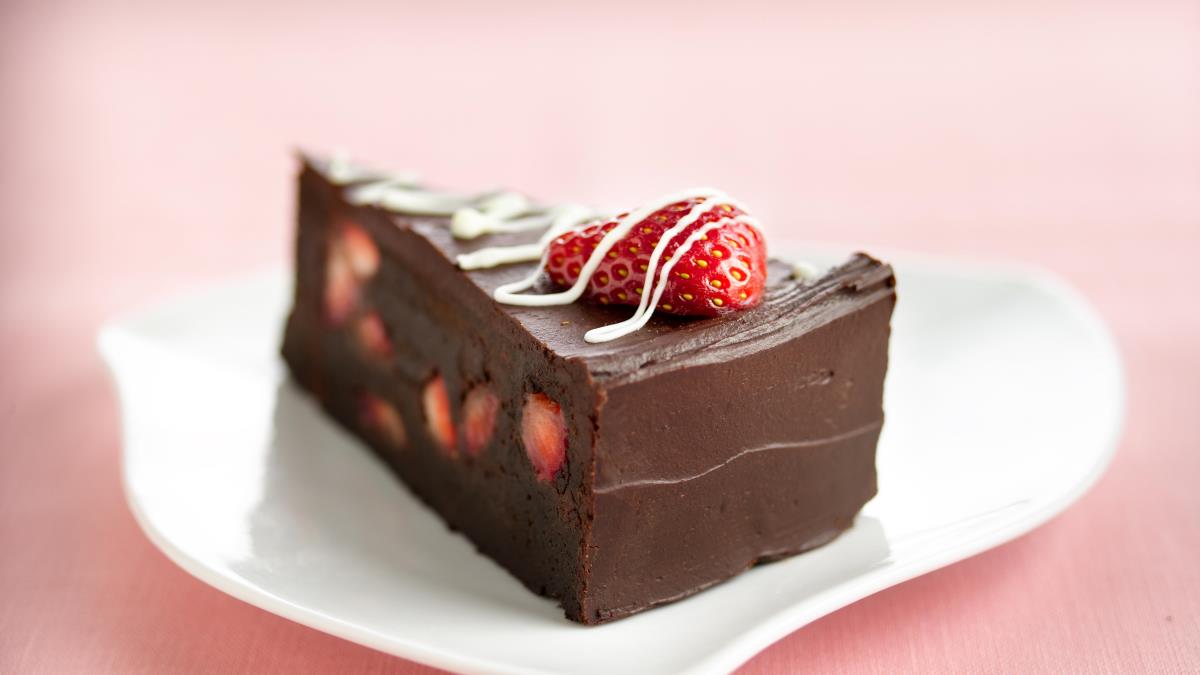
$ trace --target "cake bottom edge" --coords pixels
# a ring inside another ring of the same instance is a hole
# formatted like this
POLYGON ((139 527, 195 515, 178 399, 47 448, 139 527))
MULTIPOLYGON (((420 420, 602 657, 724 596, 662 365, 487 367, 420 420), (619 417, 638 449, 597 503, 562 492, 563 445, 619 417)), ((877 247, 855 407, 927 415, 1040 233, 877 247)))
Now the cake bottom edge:
POLYGON ((792 549, 762 554, 731 574, 710 580, 696 587, 673 596, 652 601, 648 604, 598 610, 596 616, 590 621, 582 621, 585 625, 598 626, 639 614, 672 605, 714 588, 734 581, 754 568, 785 561, 800 555, 811 552, 833 542, 853 527, 857 512, 843 525, 833 527, 814 536, 809 540, 792 549))

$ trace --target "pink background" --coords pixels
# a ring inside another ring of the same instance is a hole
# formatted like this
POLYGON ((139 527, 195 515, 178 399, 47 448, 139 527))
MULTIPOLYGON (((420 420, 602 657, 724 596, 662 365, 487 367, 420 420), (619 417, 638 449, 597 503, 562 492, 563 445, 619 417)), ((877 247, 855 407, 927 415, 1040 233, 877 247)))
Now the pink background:
POLYGON ((417 168, 436 181, 470 188, 504 184, 544 196, 621 206, 689 184, 717 184, 754 206, 764 221, 792 235, 1040 264, 1067 278, 1097 306, 1118 337, 1128 369, 1129 403, 1126 435, 1111 470, 1080 503, 1046 526, 1002 548, 866 599, 785 638, 746 665, 745 672, 1179 671, 1200 669, 1200 315, 1193 265, 1200 250, 1200 6, 1195 2, 851 2, 807 8, 757 1, 678 3, 610 2, 588 7, 533 1, 406 6, 385 2, 64 3, 31 1, 0 4, 0 659, 0 672, 411 672, 423 668, 289 623, 209 589, 171 564, 137 531, 119 488, 119 430, 113 391, 93 348, 94 331, 105 316, 201 281, 256 268, 286 255, 292 205, 290 148, 344 146, 386 165, 417 168))

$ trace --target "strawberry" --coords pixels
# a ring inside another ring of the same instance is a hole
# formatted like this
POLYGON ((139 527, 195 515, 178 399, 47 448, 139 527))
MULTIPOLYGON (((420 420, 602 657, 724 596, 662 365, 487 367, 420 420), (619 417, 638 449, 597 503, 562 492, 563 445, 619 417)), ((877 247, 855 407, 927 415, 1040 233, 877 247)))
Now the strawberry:
POLYGON ((449 399, 443 378, 439 375, 435 375, 425 386, 422 397, 424 411, 428 430, 433 439, 438 442, 447 453, 452 456, 457 455, 455 426, 453 422, 449 399))
POLYGON ((406 432, 402 418, 394 406, 377 396, 367 393, 360 398, 360 416, 363 425, 370 429, 379 433, 388 441, 394 445, 401 446, 406 443, 406 432))
MULTIPOLYGON (((655 273, 656 277, 686 239, 700 228, 725 219, 729 222, 705 233, 702 238, 694 242, 671 270, 656 310, 679 315, 715 316, 755 306, 762 300, 767 273, 765 240, 756 227, 745 220, 747 214, 732 204, 720 204, 706 212, 671 239, 660 256, 655 273)), ((657 211, 638 223, 608 251, 586 286, 584 297, 603 304, 638 305, 642 292, 652 292, 653 286, 646 279, 650 257, 664 233, 708 197, 698 197, 675 203, 657 211)), ((583 224, 552 241, 547 252, 545 270, 553 283, 561 287, 569 287, 577 281, 584 265, 604 235, 617 226, 618 219, 583 224)))
POLYGON ((337 244, 353 269, 356 277, 362 280, 370 279, 378 270, 380 258, 378 247, 363 227, 350 220, 343 220, 338 222, 335 228, 338 237, 337 244))
POLYGON ((363 227, 350 220, 341 220, 334 224, 327 252, 323 296, 325 318, 331 324, 337 326, 346 322, 358 309, 361 303, 361 288, 379 269, 379 249, 363 227))
POLYGON ((324 317, 329 324, 337 326, 346 322, 357 308, 359 302, 360 282, 355 278, 352 267, 344 257, 332 250, 326 259, 323 295, 324 317))
POLYGON ((384 360, 390 359, 393 353, 393 346, 386 327, 377 311, 370 311, 359 317, 355 323, 355 336, 360 347, 367 354, 373 357, 384 360))
POLYGON ((464 435, 467 453, 471 456, 478 456, 490 440, 493 434, 497 415, 501 402, 488 386, 480 384, 472 388, 465 398, 463 406, 463 419, 464 435))
POLYGON ((560 405, 544 394, 539 393, 527 395, 522 414, 522 438, 525 449, 535 469, 536 474, 539 479, 547 482, 552 481, 564 463, 567 439, 566 426, 560 405))

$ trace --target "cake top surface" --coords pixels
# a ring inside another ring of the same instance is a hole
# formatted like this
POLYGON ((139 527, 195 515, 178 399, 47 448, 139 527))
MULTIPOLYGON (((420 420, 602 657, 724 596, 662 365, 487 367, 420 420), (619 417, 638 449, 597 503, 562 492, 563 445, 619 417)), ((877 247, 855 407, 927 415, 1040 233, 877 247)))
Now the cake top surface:
MULTIPOLYGON (((660 371, 737 358, 741 355, 772 346, 893 293, 894 278, 890 267, 864 254, 855 254, 846 262, 814 278, 797 276, 794 266, 774 258, 765 264, 764 290, 754 306, 709 317, 679 316, 658 312, 643 319, 644 325, 601 342, 584 339, 636 317, 637 306, 605 304, 581 300, 546 307, 495 302, 496 310, 510 316, 551 351, 564 358, 581 360, 595 380, 638 380, 660 371)), ((370 192, 384 180, 403 181, 408 179, 305 158, 306 169, 317 173, 352 203, 380 208, 399 228, 408 228, 424 238, 482 292, 492 299, 516 288, 531 296, 561 292, 541 268, 539 239, 550 241, 539 228, 497 228, 474 209, 448 196, 440 205, 435 199, 448 193, 432 193, 434 200, 404 202, 400 199, 384 200, 385 191, 370 192), (491 264, 496 255, 537 259, 491 264)), ((577 206, 567 214, 581 222, 601 215, 577 206)), ((503 203, 508 193, 489 193, 486 198, 503 203)), ((527 207, 520 203, 510 207, 517 210, 527 207)), ((404 198, 408 193, 402 189, 397 196, 404 198)))

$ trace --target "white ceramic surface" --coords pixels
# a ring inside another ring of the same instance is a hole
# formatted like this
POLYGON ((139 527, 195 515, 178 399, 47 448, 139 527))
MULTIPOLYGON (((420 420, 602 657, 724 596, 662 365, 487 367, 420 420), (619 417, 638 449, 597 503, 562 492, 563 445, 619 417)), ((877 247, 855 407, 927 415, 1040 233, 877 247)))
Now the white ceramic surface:
POLYGON ((1114 343, 1092 311, 1064 285, 1030 270, 934 261, 896 254, 899 293, 885 403, 887 418, 879 450, 880 491, 848 533, 817 551, 753 570, 685 601, 600 627, 586 628, 566 621, 555 603, 534 596, 418 503, 365 448, 326 420, 287 380, 276 350, 288 296, 288 273, 277 270, 199 290, 113 321, 101 333, 100 346, 119 388, 124 429, 124 479, 130 506, 150 539, 186 571, 235 597, 309 626, 397 655, 453 670, 485 672, 612 673, 729 671, 788 632, 876 591, 998 545, 1041 524, 1082 495, 1106 467, 1117 443, 1123 411, 1122 375, 1114 343))

